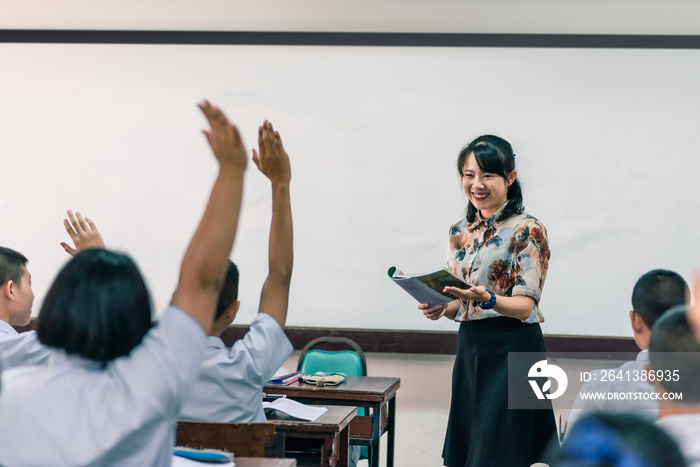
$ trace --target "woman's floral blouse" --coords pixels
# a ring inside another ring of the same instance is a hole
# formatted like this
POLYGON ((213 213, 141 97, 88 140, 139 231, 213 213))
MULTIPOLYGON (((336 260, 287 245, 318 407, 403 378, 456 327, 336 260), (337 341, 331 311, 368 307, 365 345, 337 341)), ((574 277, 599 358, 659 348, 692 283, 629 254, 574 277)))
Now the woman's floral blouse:
MULTIPOLYGON (((495 294, 504 296, 523 295, 530 297, 536 302, 530 316, 522 322, 533 323, 543 322, 544 318, 538 306, 545 280, 550 256, 546 230, 543 224, 527 213, 516 214, 496 223, 500 210, 487 220, 481 219, 478 212, 474 222, 468 223, 466 218, 450 227, 450 231, 447 266, 452 272, 473 285, 483 285, 495 294)), ((503 316, 493 310, 483 310, 475 306, 472 300, 466 308, 463 303, 455 320, 467 321, 503 316)))

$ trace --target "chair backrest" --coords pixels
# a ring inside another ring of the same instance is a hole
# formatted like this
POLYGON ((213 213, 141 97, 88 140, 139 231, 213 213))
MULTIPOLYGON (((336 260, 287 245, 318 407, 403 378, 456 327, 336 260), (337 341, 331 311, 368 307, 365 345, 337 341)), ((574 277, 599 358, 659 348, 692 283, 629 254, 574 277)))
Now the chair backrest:
POLYGON ((283 433, 276 433, 274 424, 268 423, 219 423, 189 422, 179 421, 176 428, 176 445, 199 449, 217 449, 231 452, 240 457, 284 457, 285 446, 283 433))
POLYGON ((303 348, 299 357, 297 369, 303 373, 314 373, 319 371, 330 372, 339 372, 344 373, 349 376, 367 376, 367 370, 366 359, 362 349, 357 343, 350 339, 342 337, 321 337, 311 341, 303 348), (353 350, 343 350, 331 351, 313 348, 325 344, 330 344, 334 347, 341 345, 349 347, 353 350))
MULTIPOLYGON (((303 373, 314 373, 319 371, 344 373, 349 376, 367 376, 367 368, 365 354, 359 345, 354 341, 348 338, 338 337, 321 337, 312 340, 303 348, 299 357, 297 369, 303 373), (334 348, 345 346, 353 350, 338 350, 332 351, 313 348, 322 345, 334 348)), ((360 446, 360 459, 368 459, 369 446, 360 446)), ((369 416, 369 409, 361 407, 357 409, 358 416, 369 416)))

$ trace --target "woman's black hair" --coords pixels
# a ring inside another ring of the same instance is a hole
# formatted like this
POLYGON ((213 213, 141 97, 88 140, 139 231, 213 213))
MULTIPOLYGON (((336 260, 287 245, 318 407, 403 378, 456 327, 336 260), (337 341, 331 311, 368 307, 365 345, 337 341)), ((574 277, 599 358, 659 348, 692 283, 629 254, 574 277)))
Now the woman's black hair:
POLYGON ((126 255, 102 249, 90 249, 79 253, 65 265, 52 284, 42 305, 37 325, 37 337, 44 344, 106 365, 111 360, 129 354, 141 341, 151 327, 152 311, 150 296, 144 281, 135 263, 126 255))
MULTIPOLYGON (((472 141, 460 151, 457 163, 458 174, 463 177, 463 167, 469 155, 473 153, 477 163, 483 172, 492 173, 507 179, 508 174, 515 170, 515 155, 510 144, 502 138, 492 135, 482 135, 472 141)), ((497 221, 503 220, 513 214, 522 213, 524 209, 522 192, 519 180, 516 178, 507 190, 507 203, 497 221)), ((476 218, 477 209, 468 200, 467 211, 467 222, 473 222, 476 218)))

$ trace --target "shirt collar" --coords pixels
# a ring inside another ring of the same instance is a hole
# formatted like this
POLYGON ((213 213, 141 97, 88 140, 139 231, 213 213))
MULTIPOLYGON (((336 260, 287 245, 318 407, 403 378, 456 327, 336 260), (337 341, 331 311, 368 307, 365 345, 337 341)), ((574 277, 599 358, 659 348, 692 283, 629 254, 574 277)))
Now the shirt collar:
POLYGON ((469 233, 481 228, 487 229, 493 227, 496 221, 500 216, 505 207, 509 203, 506 201, 492 216, 484 220, 481 216, 480 211, 476 210, 476 218, 468 229, 469 233))
POLYGON ((52 349, 54 350, 49 356, 49 364, 56 366, 63 366, 67 365, 75 367, 79 367, 91 370, 98 370, 103 369, 103 364, 99 362, 85 358, 75 354, 68 354, 64 351, 60 349, 52 349))
POLYGON ((649 353, 648 349, 644 349, 638 353, 637 358, 636 356, 636 361, 642 363, 649 363, 649 353))
POLYGON ((227 348, 225 344, 221 338, 213 336, 207 336, 207 343, 208 347, 211 347, 225 349, 227 348))
POLYGON ((3 320, 0 320, 0 333, 5 334, 13 335, 17 335, 18 333, 14 328, 14 327, 7 322, 3 320))

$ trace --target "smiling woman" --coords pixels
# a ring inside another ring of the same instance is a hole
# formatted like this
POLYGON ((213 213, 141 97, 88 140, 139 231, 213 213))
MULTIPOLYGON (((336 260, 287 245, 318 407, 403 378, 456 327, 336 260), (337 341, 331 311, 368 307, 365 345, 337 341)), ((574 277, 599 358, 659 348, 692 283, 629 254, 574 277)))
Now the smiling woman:
POLYGON ((457 163, 468 205, 466 217, 450 228, 447 265, 458 276, 474 286, 468 289, 445 287, 445 291, 458 298, 448 304, 431 307, 427 304, 419 305, 428 319, 435 320, 443 316, 460 321, 458 350, 453 372, 452 399, 443 456, 446 466, 480 465, 528 466, 542 460, 544 450, 557 431, 551 404, 545 409, 509 409, 508 352, 530 352, 535 360, 545 360, 543 336, 539 324, 545 320, 538 306, 548 268, 550 252, 545 227, 536 219, 523 211, 522 193, 515 168, 515 155, 510 144, 501 137, 486 135, 477 138, 461 150, 457 163), (480 402, 489 399, 488 407, 480 402))

